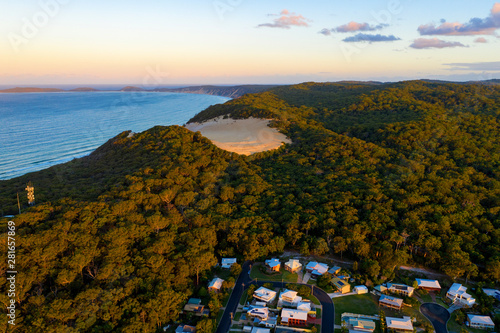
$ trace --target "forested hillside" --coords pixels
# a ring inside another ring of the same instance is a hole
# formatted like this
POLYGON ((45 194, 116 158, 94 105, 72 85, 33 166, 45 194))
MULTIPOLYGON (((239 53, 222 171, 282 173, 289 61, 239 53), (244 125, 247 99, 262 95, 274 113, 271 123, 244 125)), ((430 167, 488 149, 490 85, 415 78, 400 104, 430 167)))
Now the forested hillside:
MULTIPOLYGON (((358 261, 362 270, 371 276, 390 275, 398 265, 415 262, 440 270, 454 278, 465 277, 495 282, 500 279, 500 86, 472 84, 449 84, 415 81, 390 84, 351 83, 308 83, 252 94, 209 108, 192 119, 199 122, 218 116, 274 118, 273 125, 289 136, 294 143, 275 150, 246 157, 220 150, 201 135, 176 126, 155 128, 130 137, 126 131, 88 157, 12 180, 0 182, 1 205, 5 213, 16 213, 16 196, 31 179, 37 190, 37 205, 14 219, 18 227, 18 300, 22 321, 16 327, 17 331, 70 332, 74 331, 131 332, 154 329, 177 318, 180 309, 198 283, 206 283, 211 268, 222 255, 251 260, 281 252, 286 248, 319 255, 331 253, 358 261)), ((0 283, 2 303, 7 304, 5 277, 0 283)))

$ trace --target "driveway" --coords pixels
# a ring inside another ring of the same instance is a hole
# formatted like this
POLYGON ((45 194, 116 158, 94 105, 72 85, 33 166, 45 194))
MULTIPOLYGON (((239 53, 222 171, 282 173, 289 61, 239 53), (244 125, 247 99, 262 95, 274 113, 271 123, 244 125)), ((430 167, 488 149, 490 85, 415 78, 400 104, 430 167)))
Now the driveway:
POLYGON ((446 325, 450 318, 450 314, 447 309, 438 304, 432 303, 423 303, 420 308, 420 312, 427 318, 430 320, 436 332, 437 333, 448 333, 446 325))

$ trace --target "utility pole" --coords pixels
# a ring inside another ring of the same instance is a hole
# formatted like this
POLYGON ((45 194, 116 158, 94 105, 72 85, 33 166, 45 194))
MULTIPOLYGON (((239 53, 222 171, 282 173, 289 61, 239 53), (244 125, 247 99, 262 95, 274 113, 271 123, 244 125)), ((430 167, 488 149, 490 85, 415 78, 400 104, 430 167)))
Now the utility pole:
POLYGON ((19 214, 21 214, 21 210, 19 197, 19 193, 17 191, 17 200, 19 212, 19 214))

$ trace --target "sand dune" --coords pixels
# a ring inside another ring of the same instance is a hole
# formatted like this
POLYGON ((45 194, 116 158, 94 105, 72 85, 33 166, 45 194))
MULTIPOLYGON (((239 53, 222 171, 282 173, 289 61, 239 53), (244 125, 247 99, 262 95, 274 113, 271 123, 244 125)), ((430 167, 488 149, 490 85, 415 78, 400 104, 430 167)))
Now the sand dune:
POLYGON ((292 143, 287 137, 276 129, 268 127, 270 120, 253 118, 245 119, 224 119, 220 117, 201 123, 191 123, 184 126, 188 129, 195 132, 200 131, 202 135, 210 139, 216 145, 222 149, 244 155, 249 155, 255 153, 279 148, 284 143, 292 143))

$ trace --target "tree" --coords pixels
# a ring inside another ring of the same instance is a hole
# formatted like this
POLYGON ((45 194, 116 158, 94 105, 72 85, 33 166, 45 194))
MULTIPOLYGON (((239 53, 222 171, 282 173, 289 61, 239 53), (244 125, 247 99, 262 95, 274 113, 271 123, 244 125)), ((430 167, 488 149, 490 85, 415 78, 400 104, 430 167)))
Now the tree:
POLYGON ((212 319, 207 318, 203 319, 196 324, 196 331, 200 333, 213 333, 215 329, 215 327, 214 320, 212 319))
POLYGON ((308 255, 310 254, 309 249, 309 244, 305 241, 303 241, 300 248, 300 253, 303 255, 308 255))
POLYGON ((240 264, 236 263, 233 263, 230 269, 230 273, 233 277, 237 278, 241 273, 242 272, 242 268, 240 264))
POLYGON ((377 261, 371 259, 367 259, 367 260, 362 261, 361 265, 361 269, 367 274, 371 277, 374 278, 378 276, 380 271, 380 266, 377 261))
POLYGON ((334 238, 334 252, 336 253, 340 253, 341 257, 341 261, 342 259, 342 253, 348 249, 348 247, 347 243, 343 237, 339 236, 338 236, 334 238))
POLYGON ((314 249, 313 248, 313 253, 320 256, 329 252, 329 248, 327 243, 324 238, 317 238, 316 241, 314 249))

